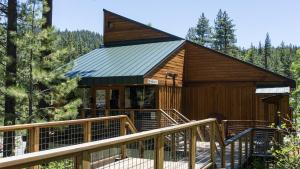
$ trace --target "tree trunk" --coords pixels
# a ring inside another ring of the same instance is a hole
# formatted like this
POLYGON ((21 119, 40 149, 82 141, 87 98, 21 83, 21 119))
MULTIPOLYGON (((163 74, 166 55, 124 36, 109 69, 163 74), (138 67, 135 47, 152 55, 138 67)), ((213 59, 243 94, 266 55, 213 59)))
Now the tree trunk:
POLYGON ((52 26, 52 14, 53 4, 53 0, 44 0, 43 3, 43 18, 45 19, 45 23, 42 26, 43 29, 45 29, 52 26), (49 8, 48 9, 48 10, 45 9, 49 8))
MULTIPOLYGON (((7 54, 10 59, 9 60, 6 64, 5 81, 5 86, 7 90, 8 88, 16 85, 16 64, 17 59, 16 46, 14 43, 12 35, 11 31, 12 32, 16 32, 17 30, 17 0, 8 0, 7 24, 7 54)), ((4 121, 4 125, 13 125, 15 124, 16 114, 15 109, 16 101, 15 97, 7 95, 5 95, 5 108, 4 121)), ((5 132, 4 134, 3 147, 3 157, 12 156, 14 152, 13 151, 15 143, 15 133, 13 132, 5 132)))

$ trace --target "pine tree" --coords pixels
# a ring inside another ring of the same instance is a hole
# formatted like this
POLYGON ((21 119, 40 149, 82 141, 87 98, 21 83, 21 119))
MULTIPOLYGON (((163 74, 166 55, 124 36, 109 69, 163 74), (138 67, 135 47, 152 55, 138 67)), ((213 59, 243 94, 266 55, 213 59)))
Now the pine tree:
POLYGON ((214 33, 214 35, 213 48, 217 50, 227 54, 231 54, 233 52, 231 51, 234 47, 235 42, 236 44, 236 40, 234 32, 235 32, 233 21, 228 15, 226 11, 222 12, 222 10, 220 9, 215 20, 214 33))
POLYGON ((265 69, 269 69, 268 60, 270 59, 271 55, 271 40, 268 32, 266 35, 264 49, 264 67, 265 69))
MULTIPOLYGON (((17 48, 14 42, 14 35, 12 34, 16 33, 17 29, 17 1, 15 0, 9 0, 8 2, 7 15, 7 41, 6 39, 7 44, 6 47, 7 51, 8 61, 6 62, 5 81, 5 90, 15 86, 16 84, 17 62, 17 48)), ((16 100, 15 96, 11 95, 10 94, 6 92, 5 97, 5 106, 4 121, 4 125, 14 125, 16 120, 16 110, 15 108, 16 104, 16 100)), ((15 134, 14 132, 5 132, 4 135, 4 139, 3 143, 4 145, 3 150, 4 148, 4 152, 3 156, 5 157, 13 155, 14 140, 15 134)))
POLYGON ((280 66, 280 70, 281 68, 280 72, 284 75, 288 77, 291 77, 291 73, 290 69, 292 62, 292 58, 291 53, 290 53, 287 51, 288 47, 283 43, 285 42, 281 42, 280 46, 278 50, 279 50, 279 57, 281 65, 280 66))
POLYGON ((199 44, 205 46, 209 46, 211 42, 211 27, 209 25, 209 20, 205 17, 204 13, 202 13, 200 18, 198 19, 198 23, 196 27, 196 29, 198 40, 197 40, 199 44))
POLYGON ((250 63, 254 64, 255 52, 255 48, 251 42, 251 44, 250 49, 247 50, 245 60, 250 63))
POLYGON ((291 67, 291 71, 296 82, 296 88, 293 92, 292 94, 291 103, 294 109, 294 110, 297 120, 300 116, 300 83, 300 49, 297 49, 295 57, 296 57, 294 62, 292 63, 291 67))
POLYGON ((59 120, 76 118, 77 114, 77 108, 81 102, 79 98, 73 97, 72 93, 77 87, 78 78, 69 79, 64 74, 71 68, 72 64, 65 65, 65 57, 68 53, 68 48, 62 49, 58 45, 58 38, 57 34, 51 26, 46 29, 41 29, 45 21, 41 17, 42 10, 39 8, 42 6, 40 1, 28 1, 25 9, 21 13, 23 14, 24 22, 22 22, 22 31, 18 38, 16 43, 18 48, 20 59, 18 77, 18 85, 10 89, 10 93, 18 96, 18 105, 17 107, 21 113, 19 119, 24 122, 33 121, 31 122, 50 120, 59 120), (47 107, 40 107, 39 103, 43 99, 46 103, 47 107), (45 86, 45 90, 40 90, 39 85, 41 84, 45 86), (45 56, 45 51, 49 52, 45 56))
POLYGON ((198 37, 197 39, 197 33, 196 28, 192 27, 190 28, 189 29, 187 33, 186 38, 186 39, 196 43, 199 43, 197 41, 198 37))
POLYGON ((187 39, 201 45, 209 47, 211 43, 211 28, 209 24, 209 21, 205 16, 203 12, 198 20, 198 22, 196 26, 196 27, 189 28, 188 32, 186 36, 186 40, 187 39))

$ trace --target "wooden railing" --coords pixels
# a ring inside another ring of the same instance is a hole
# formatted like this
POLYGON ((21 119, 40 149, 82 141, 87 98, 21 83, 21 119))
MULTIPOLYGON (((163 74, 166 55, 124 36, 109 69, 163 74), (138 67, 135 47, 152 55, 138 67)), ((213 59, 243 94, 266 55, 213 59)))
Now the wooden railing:
POLYGON ((267 121, 259 120, 223 120, 221 124, 224 132, 224 137, 227 139, 233 136, 238 134, 243 131, 249 128, 266 128, 270 127, 272 123, 267 121))
POLYGON ((54 148, 77 144, 109 138, 121 136, 126 134, 126 129, 130 129, 127 131, 133 133, 137 132, 135 127, 129 118, 125 115, 117 115, 119 116, 104 117, 84 119, 52 122, 38 123, 27 124, 8 126, 4 126, 0 127, 0 138, 3 143, 2 156, 5 157, 18 155, 22 155, 25 153, 36 152, 42 150, 46 150, 54 148), (5 137, 5 133, 9 132, 14 133, 11 137, 5 137))
MULTIPOLYGON (((210 155, 208 159, 202 164, 201 168, 213 167, 216 162, 216 159, 214 145, 215 123, 216 119, 205 119, 207 120, 195 121, 184 124, 132 134, 108 139, 75 145, 49 150, 27 154, 17 157, 11 157, 0 159, 0 168, 19 168, 36 166, 40 165, 47 166, 53 165, 53 162, 58 162, 65 160, 71 160, 70 168, 83 168, 83 169, 107 167, 108 168, 154 168, 161 169, 165 166, 172 168, 180 167, 181 168, 200 168, 198 165, 197 160, 199 160, 198 153, 203 146, 199 146, 199 142, 197 140, 197 127, 206 126, 210 128, 210 133, 211 139, 208 143, 210 155), (172 135, 176 135, 179 133, 186 133, 188 140, 187 151, 182 151, 180 147, 176 147, 175 157, 172 156, 172 150, 168 148, 171 145, 165 144, 167 138, 172 135), (132 154, 132 152, 137 152, 130 146, 139 144, 139 142, 143 142, 145 147, 143 158, 137 158, 141 156, 132 154), (123 152, 119 151, 123 146, 127 147, 127 152, 123 152), (126 158, 122 160, 115 160, 116 158, 124 156, 125 154, 126 158)), ((64 161, 63 165, 68 162, 64 161)))

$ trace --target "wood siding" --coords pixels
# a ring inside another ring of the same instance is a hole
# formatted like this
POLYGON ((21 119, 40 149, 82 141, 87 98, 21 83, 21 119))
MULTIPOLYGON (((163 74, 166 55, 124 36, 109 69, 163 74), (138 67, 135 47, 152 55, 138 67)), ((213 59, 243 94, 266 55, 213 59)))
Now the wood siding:
POLYGON ((129 20, 128 19, 112 13, 105 11, 104 14, 104 44, 108 43, 119 42, 131 41, 138 40, 154 39, 165 38, 169 38, 170 36, 169 34, 158 31, 155 30, 142 24, 129 20), (109 24, 111 24, 111 27, 109 27, 109 24))
POLYGON ((155 71, 146 77, 144 83, 147 84, 148 79, 154 79, 158 80, 160 86, 161 85, 173 85, 173 79, 170 77, 166 77, 166 72, 169 72, 177 74, 175 81, 175 85, 178 86, 182 86, 183 73, 184 59, 185 50, 183 49, 181 50, 180 50, 172 56, 164 63, 155 69, 155 71))
POLYGON ((181 87, 163 86, 158 86, 158 104, 158 108, 163 109, 176 109, 179 111, 183 110, 182 109, 181 107, 182 93, 182 89, 181 87))
POLYGON ((240 120, 253 119, 253 111, 255 108, 255 86, 250 83, 245 84, 239 83, 201 83, 190 85, 185 87, 183 93, 183 104, 184 112, 190 119, 194 120, 198 120, 207 118, 212 117, 217 117, 221 119, 236 120, 240 120))
POLYGON ((286 80, 283 78, 250 65, 213 51, 203 47, 192 45, 194 44, 187 43, 186 46, 185 69, 185 82, 221 81, 239 81, 262 82, 282 82, 286 80))

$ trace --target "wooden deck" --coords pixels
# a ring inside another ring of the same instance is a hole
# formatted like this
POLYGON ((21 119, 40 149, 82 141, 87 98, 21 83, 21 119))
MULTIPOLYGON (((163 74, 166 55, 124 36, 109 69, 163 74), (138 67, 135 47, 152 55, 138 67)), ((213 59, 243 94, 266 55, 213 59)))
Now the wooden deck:
MULTIPOLYGON (((111 168, 118 169, 139 169, 141 168, 146 169, 150 169, 154 168, 154 161, 153 159, 129 157, 122 160, 118 160, 118 157, 114 157, 116 158, 109 159, 105 161, 97 162, 93 162, 91 168, 98 169, 107 169, 111 168)), ((208 142, 197 142, 197 146, 196 161, 195 168, 202 168, 210 163, 210 158, 211 160, 210 153, 210 143, 208 142)), ((169 160, 164 161, 164 168, 175 169, 188 168, 189 162, 188 164, 188 159, 181 159, 177 161, 167 161, 169 160)), ((234 151, 234 162, 236 167, 239 166, 238 155, 239 157, 239 149, 237 148, 234 151)), ((221 168, 221 163, 220 148, 218 148, 218 152, 216 155, 216 160, 217 168, 221 168)), ((230 161, 231 157, 230 150, 231 146, 227 146, 226 149, 226 161, 230 161)), ((231 167, 230 163, 226 163, 226 168, 231 168, 231 167)), ((235 147, 239 147, 238 142, 236 142, 235 147)), ((245 147, 243 145, 242 150, 245 150, 245 147)), ((219 147, 218 143, 216 147, 219 147)), ((244 161, 246 159, 243 159, 243 163, 244 161)), ((244 155, 245 151, 243 151, 244 155)))

